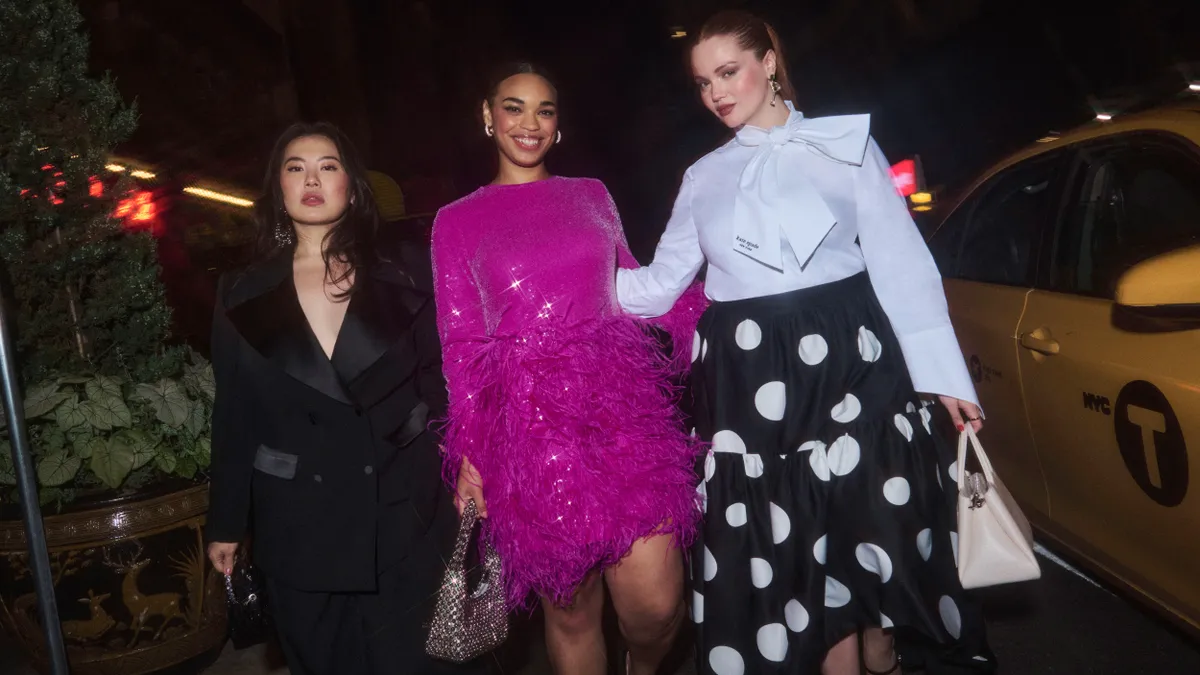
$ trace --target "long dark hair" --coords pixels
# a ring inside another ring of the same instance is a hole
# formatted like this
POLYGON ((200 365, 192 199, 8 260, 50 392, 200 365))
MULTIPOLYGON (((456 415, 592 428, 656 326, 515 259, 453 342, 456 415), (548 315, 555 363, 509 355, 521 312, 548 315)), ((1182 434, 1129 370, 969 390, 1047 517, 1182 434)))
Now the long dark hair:
POLYGON ((348 137, 334 125, 324 122, 311 123, 296 123, 286 129, 277 139, 269 159, 263 186, 263 196, 255 204, 255 218, 257 225, 257 247, 260 260, 294 250, 295 243, 281 244, 277 233, 292 232, 294 225, 285 208, 280 179, 287 145, 299 138, 317 136, 329 139, 337 148, 343 169, 350 179, 349 203, 343 219, 327 233, 323 255, 327 279, 335 285, 345 281, 354 271, 371 264, 376 258, 375 245, 380 219, 363 161, 348 137), (344 272, 334 275, 332 261, 346 262, 344 272))
MULTIPOLYGON (((769 50, 774 51, 776 58, 776 80, 781 86, 779 93, 784 100, 795 102, 795 92, 789 77, 785 58, 779 38, 772 26, 760 18, 748 12, 740 10, 726 10, 717 13, 707 20, 695 36, 690 46, 693 47, 701 41, 715 36, 729 36, 735 39, 741 49, 751 51, 761 61, 769 50)), ((691 49, 686 53, 690 73, 691 49)))

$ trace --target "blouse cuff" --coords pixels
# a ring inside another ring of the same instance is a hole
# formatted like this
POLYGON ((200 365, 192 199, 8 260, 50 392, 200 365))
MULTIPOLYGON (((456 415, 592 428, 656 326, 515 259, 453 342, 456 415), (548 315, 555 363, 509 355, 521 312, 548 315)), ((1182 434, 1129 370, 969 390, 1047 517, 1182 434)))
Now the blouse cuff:
POLYGON ((900 344, 914 388, 918 392, 952 397, 979 405, 978 398, 953 328, 947 325, 910 334, 898 335, 900 344))

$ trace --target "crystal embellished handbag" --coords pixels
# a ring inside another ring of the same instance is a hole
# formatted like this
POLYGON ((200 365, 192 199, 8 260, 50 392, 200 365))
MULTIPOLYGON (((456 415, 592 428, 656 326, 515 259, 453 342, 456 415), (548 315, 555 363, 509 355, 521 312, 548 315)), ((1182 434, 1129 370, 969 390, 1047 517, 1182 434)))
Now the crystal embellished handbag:
POLYGON ((237 650, 263 643, 267 640, 269 631, 265 609, 264 587, 258 571, 250 562, 245 555, 236 558, 231 574, 224 576, 227 599, 229 637, 237 650))
POLYGON ((1033 550, 1033 538, 1029 523, 995 472, 972 427, 967 424, 959 439, 957 458, 957 481, 959 488, 957 503, 958 537, 957 567, 962 587, 969 589, 1036 579, 1040 577, 1040 568, 1033 550), (967 471, 968 445, 978 460, 982 471, 976 473, 967 471))
POLYGON ((508 633, 508 620, 501 574, 501 564, 499 556, 490 544, 486 544, 482 562, 483 576, 473 593, 468 588, 467 553, 478 523, 478 513, 474 500, 469 500, 464 509, 452 558, 448 566, 438 597, 426 646, 426 653, 435 658, 458 663, 470 661, 499 647, 506 640, 508 633))

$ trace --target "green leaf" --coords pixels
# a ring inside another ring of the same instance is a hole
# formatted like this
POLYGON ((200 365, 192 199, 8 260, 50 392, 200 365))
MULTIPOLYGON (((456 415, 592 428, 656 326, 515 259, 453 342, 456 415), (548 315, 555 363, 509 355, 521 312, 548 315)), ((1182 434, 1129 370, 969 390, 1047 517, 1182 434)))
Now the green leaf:
POLYGON ((199 439, 196 445, 196 448, 192 455, 200 468, 207 469, 211 463, 211 442, 210 438, 205 437, 199 439))
POLYGON ((15 468, 13 464, 12 457, 11 444, 7 441, 0 441, 0 485, 16 485, 15 468))
POLYGON ((91 467, 94 474, 107 486, 114 489, 118 488, 133 469, 135 461, 134 451, 128 444, 120 443, 102 443, 94 446, 91 467))
POLYGON ((61 403, 55 410, 56 421, 60 429, 65 432, 76 428, 88 424, 87 418, 83 411, 77 394, 73 394, 61 403))
POLYGON ((188 417, 192 403, 178 382, 168 379, 164 379, 153 385, 147 384, 139 384, 136 389, 137 395, 151 404, 158 420, 172 427, 178 428, 184 424, 188 417))
POLYGON ((155 465, 163 472, 169 474, 173 474, 177 468, 179 457, 172 451, 164 448, 159 452, 155 458, 155 465))
POLYGON ((184 456, 179 458, 178 465, 176 468, 175 474, 185 478, 190 479, 194 477, 198 468, 196 461, 189 457, 184 456))
POLYGON ((98 449, 103 449, 106 444, 105 439, 92 436, 77 436, 72 443, 72 447, 80 458, 85 460, 93 458, 98 449))
POLYGON ((43 431, 43 435, 41 439, 41 443, 48 451, 53 452, 63 450, 66 446, 66 436, 64 432, 55 425, 47 431, 43 431))
POLYGON ((31 419, 37 418, 47 414, 54 410, 62 403, 71 398, 71 392, 60 392, 58 384, 51 382, 37 384, 27 392, 24 401, 24 410, 26 418, 31 419))
POLYGON ((105 391, 97 391, 95 396, 81 404, 80 408, 88 423, 97 429, 106 431, 118 427, 129 427, 132 423, 132 416, 130 410, 119 396, 113 396, 105 391))
POLYGON ((93 377, 83 376, 63 376, 54 381, 59 385, 72 384, 70 385, 85 384, 93 380, 93 377))
POLYGON ((97 376, 85 383, 85 392, 89 400, 97 398, 106 395, 117 399, 123 402, 124 399, 121 386, 121 381, 117 378, 106 376, 97 376))
POLYGON ((189 392, 196 396, 212 401, 215 397, 215 380, 212 367, 209 362, 202 365, 188 366, 186 374, 183 378, 183 382, 189 392))
POLYGON ((82 464, 82 459, 65 451, 60 451, 43 458, 37 467, 37 473, 40 485, 51 487, 63 485, 73 479, 78 472, 82 464))
POLYGON ((110 446, 121 445, 128 447, 132 453, 134 460, 132 469, 136 470, 147 464, 155 458, 157 449, 154 439, 144 431, 135 429, 126 429, 118 432, 111 437, 108 442, 110 446))
POLYGON ((188 418, 186 422, 186 428, 192 437, 200 437, 205 430, 209 421, 209 414, 204 405, 198 404, 193 404, 190 410, 188 418))

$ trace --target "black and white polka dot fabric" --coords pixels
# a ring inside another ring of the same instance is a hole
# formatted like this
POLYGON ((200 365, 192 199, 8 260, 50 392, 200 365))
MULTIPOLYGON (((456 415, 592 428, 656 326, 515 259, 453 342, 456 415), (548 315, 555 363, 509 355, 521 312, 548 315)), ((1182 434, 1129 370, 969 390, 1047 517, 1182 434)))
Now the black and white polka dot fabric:
POLYGON ((712 446, 699 469, 706 512, 702 535, 691 556, 691 616, 696 623, 698 671, 717 675, 816 673, 828 648, 865 626, 911 627, 942 643, 956 639, 961 629, 958 609, 962 592, 956 574, 956 536, 942 486, 954 489, 951 449, 931 434, 930 415, 915 395, 896 339, 864 273, 842 281, 770 297, 714 304, 701 319, 693 347, 692 382, 697 433, 712 446))

